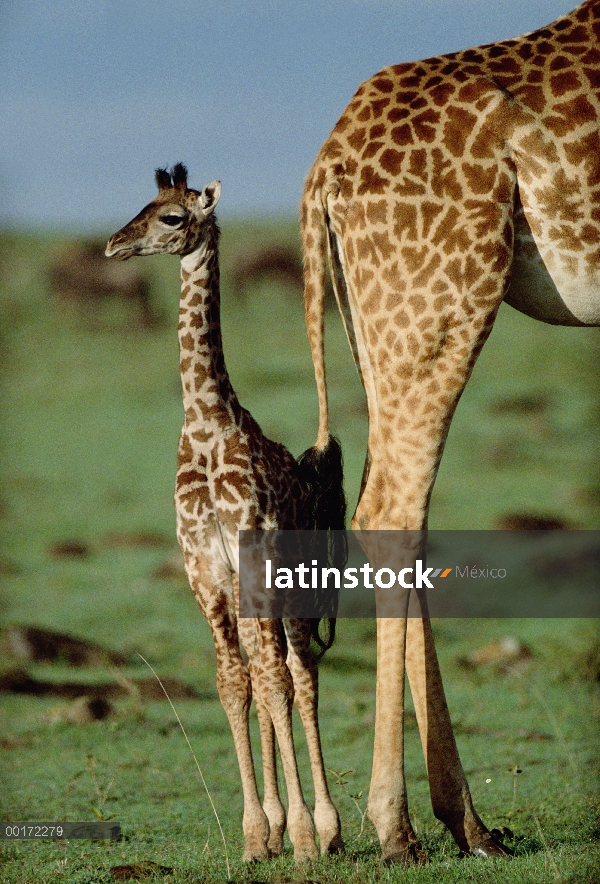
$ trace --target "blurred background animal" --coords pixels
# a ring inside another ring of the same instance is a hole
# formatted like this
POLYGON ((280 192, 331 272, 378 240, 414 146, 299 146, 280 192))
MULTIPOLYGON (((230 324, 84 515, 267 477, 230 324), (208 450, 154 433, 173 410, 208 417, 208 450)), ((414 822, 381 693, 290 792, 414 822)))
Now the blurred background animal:
POLYGON ((48 268, 48 280, 52 291, 58 303, 73 310, 90 326, 98 326, 105 317, 107 303, 126 305, 126 322, 131 327, 151 328, 160 323, 160 315, 152 305, 148 275, 141 268, 106 260, 104 253, 104 244, 94 239, 81 239, 65 244, 51 256, 48 268))

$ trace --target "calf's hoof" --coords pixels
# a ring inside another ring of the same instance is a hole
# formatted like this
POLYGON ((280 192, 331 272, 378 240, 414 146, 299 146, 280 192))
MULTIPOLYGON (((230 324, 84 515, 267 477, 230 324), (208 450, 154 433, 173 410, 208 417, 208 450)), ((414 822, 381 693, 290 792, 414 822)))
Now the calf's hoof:
POLYGON ((268 858, 274 858, 283 855, 284 851, 284 844, 283 839, 278 840, 274 839, 270 839, 268 845, 268 858))
POLYGON ((284 842, 283 837, 285 829, 285 823, 282 827, 281 825, 275 826, 271 826, 267 846, 269 858, 273 858, 282 855, 284 852, 284 842))
POLYGON ((326 842, 321 839, 321 853, 323 856, 328 855, 335 855, 344 852, 345 846, 342 838, 340 834, 337 834, 326 842))
POLYGON ((248 862, 249 863, 265 861, 269 858, 269 851, 266 844, 259 845, 255 844, 247 844, 244 850, 243 857, 244 862, 248 862))
POLYGON ((383 852, 383 860, 386 865, 410 866, 417 865, 423 865, 429 862, 427 852, 423 849, 418 841, 412 841, 383 852))
POLYGON ((318 859, 319 853, 314 839, 311 844, 308 840, 306 842, 294 845, 294 860, 295 864, 299 864, 312 862, 318 859))

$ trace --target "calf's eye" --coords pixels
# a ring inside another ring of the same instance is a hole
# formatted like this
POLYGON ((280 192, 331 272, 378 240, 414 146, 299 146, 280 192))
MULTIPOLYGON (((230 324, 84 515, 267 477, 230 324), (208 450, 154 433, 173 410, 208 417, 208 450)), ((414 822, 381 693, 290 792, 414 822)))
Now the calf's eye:
POLYGON ((183 217, 178 215, 172 214, 168 214, 160 217, 161 222, 166 224, 170 226, 176 226, 182 223, 183 217))

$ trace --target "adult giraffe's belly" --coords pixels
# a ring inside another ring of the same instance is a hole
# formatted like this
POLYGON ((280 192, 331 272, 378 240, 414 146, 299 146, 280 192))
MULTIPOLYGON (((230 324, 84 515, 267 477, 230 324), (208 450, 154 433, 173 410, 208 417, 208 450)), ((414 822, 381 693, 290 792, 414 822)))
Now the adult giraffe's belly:
POLYGON ((532 318, 552 324, 568 326, 600 326, 600 257, 597 266, 591 266, 589 261, 582 260, 584 256, 577 252, 570 255, 549 238, 545 241, 544 233, 534 236, 521 205, 517 206, 514 218, 514 253, 512 279, 504 301, 532 318))

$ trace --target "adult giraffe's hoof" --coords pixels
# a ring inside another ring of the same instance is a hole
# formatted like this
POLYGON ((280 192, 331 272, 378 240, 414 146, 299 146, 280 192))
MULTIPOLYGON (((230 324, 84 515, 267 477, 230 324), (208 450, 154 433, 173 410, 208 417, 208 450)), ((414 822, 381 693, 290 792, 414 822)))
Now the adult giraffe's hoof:
POLYGON ((491 833, 485 833, 480 836, 477 841, 469 845, 469 849, 468 853, 462 853, 463 856, 474 856, 482 858, 499 857, 509 857, 513 855, 513 851, 502 843, 499 838, 495 838, 491 833))

